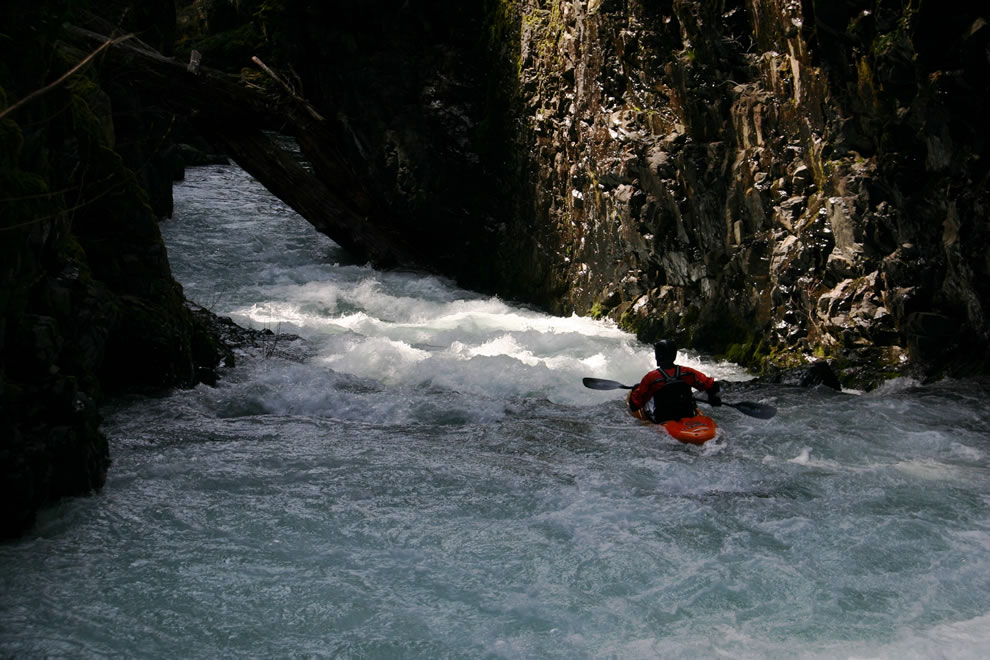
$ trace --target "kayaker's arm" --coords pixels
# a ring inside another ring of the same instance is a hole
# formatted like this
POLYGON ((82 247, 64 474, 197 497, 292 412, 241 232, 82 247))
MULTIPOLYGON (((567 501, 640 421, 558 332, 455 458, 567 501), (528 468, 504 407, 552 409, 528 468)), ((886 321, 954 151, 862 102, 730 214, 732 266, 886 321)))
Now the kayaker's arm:
POLYGON ((652 397, 651 385, 652 381, 651 376, 654 372, 650 372, 633 388, 627 399, 629 409, 633 412, 640 410, 652 397))
POLYGON ((712 387, 706 390, 708 403, 714 407, 718 407, 722 405, 722 402, 720 396, 720 385, 717 381, 713 380, 712 387))
POLYGON ((687 377, 689 383, 696 389, 703 391, 707 394, 708 398, 707 402, 716 407, 722 405, 720 397, 720 385, 714 378, 710 377, 695 369, 688 367, 680 367, 682 374, 687 377))

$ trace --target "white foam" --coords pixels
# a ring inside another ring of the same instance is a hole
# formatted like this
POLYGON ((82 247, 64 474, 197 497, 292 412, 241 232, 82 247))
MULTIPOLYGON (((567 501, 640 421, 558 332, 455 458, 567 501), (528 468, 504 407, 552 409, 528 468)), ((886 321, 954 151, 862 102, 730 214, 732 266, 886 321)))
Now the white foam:
POLYGON ((899 377, 885 381, 881 385, 870 392, 870 396, 886 396, 892 394, 909 390, 920 386, 920 382, 915 379, 907 377, 899 377))
POLYGON ((901 461, 894 464, 894 468, 900 472, 919 480, 936 482, 941 481, 949 481, 968 482, 987 478, 987 468, 977 465, 946 463, 930 458, 901 461))
POLYGON ((987 657, 987 651, 990 647, 990 613, 964 620, 942 623, 926 630, 904 630, 895 641, 877 649, 868 655, 850 655, 850 660, 862 658, 951 658, 955 660, 982 660, 987 657))
MULTIPOLYGON (((545 397, 557 403, 595 404, 621 399, 622 393, 586 390, 580 380, 586 376, 617 380, 632 386, 655 367, 652 348, 610 322, 575 316, 558 317, 507 304, 498 298, 464 291, 443 278, 408 272, 377 272, 367 266, 339 266, 314 260, 314 249, 296 257, 282 259, 277 267, 232 262, 240 281, 253 283, 224 293, 216 311, 254 328, 301 335, 313 344, 315 366, 400 387, 418 387, 427 384, 456 390, 545 397)), ((261 232, 274 238, 255 247, 269 256, 293 254, 310 241, 305 225, 281 225, 284 219, 272 218, 278 228, 261 232)), ((736 365, 708 361, 696 355, 681 353, 681 362, 722 380, 744 380, 750 377, 736 365)), ((189 263, 193 264, 211 260, 205 254, 189 263)), ((319 250, 329 250, 327 241, 317 241, 319 250)), ((204 222, 203 231, 215 231, 214 225, 204 222)))
POLYGON ((280 285, 269 290, 272 299, 236 309, 232 315, 256 327, 301 334, 318 344, 316 362, 338 372, 374 379, 390 385, 416 386, 428 383, 463 391, 498 391, 504 394, 541 394, 556 401, 596 402, 609 400, 599 392, 585 391, 580 382, 583 376, 621 378, 634 383, 652 366, 652 350, 610 323, 579 317, 556 317, 508 306, 498 298, 464 297, 465 293, 433 278, 421 283, 414 274, 380 276, 367 271, 353 281, 311 282, 300 286, 280 285), (414 298, 402 294, 408 288, 428 290, 429 298, 414 298))

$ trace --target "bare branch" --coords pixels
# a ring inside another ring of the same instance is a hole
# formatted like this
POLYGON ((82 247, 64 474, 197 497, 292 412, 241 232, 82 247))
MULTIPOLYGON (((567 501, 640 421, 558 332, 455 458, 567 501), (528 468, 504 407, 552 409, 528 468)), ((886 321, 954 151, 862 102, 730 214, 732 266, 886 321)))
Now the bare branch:
POLYGON ((31 101, 52 90, 90 62, 103 51, 109 47, 133 37, 133 33, 109 40, 92 52, 76 65, 56 80, 49 84, 33 92, 7 108, 0 113, 0 120, 2 120, 9 114, 31 101))
POLYGON ((312 117, 318 121, 325 121, 324 117, 318 113, 311 103, 299 95, 292 86, 256 56, 252 56, 252 61, 275 81, 280 84, 291 97, 302 105, 312 117))

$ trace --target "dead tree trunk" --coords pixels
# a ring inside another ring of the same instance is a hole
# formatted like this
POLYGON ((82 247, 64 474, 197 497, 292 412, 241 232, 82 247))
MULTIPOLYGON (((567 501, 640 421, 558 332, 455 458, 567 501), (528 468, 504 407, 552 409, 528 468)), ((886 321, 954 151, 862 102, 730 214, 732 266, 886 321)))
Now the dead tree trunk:
MULTIPOLYGON (((366 169, 347 141, 347 131, 333 118, 328 119, 313 111, 311 104, 293 94, 274 99, 248 88, 220 72, 199 65, 189 66, 164 56, 136 39, 113 44, 107 49, 104 64, 118 82, 132 86, 158 104, 191 119, 208 138, 223 146, 230 157, 274 194, 313 225, 356 257, 379 267, 425 267, 425 260, 410 252, 407 242, 376 220, 387 215, 372 201, 377 197, 368 190, 366 169), (314 168, 312 173, 265 134, 266 129, 297 137, 304 155, 314 168)), ((70 28, 78 38, 90 44, 112 41, 105 35, 80 28, 70 28)))
POLYGON ((416 264, 417 260, 389 235, 375 226, 368 217, 362 217, 343 204, 340 198, 318 178, 305 169, 297 160, 260 131, 235 131, 200 121, 211 137, 224 147, 227 154, 269 190, 307 220, 318 230, 328 236, 359 259, 366 259, 376 266, 382 268, 416 264))

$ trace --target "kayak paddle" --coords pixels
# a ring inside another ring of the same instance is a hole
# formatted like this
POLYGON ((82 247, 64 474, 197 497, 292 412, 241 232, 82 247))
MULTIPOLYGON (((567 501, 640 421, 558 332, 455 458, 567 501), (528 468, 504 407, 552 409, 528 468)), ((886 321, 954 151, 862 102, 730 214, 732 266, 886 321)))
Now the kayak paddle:
MULTIPOLYGON (((743 401, 736 403, 732 403, 723 401, 722 405, 731 407, 746 415, 761 419, 770 419, 776 415, 777 410, 774 406, 747 401, 743 401)), ((694 398, 695 402, 710 403, 703 399, 694 398)))
MULTIPOLYGON (((770 419, 776 415, 777 409, 773 406, 747 401, 732 403, 723 401, 722 405, 731 407, 746 415, 761 419, 770 419)), ((585 377, 582 384, 591 389, 600 390, 627 389, 633 389, 634 386, 625 385, 618 382, 604 379, 585 377)), ((696 398, 695 401, 703 403, 709 403, 705 400, 696 398)))
POLYGON ((590 389, 602 390, 625 389, 633 389, 633 386, 624 385, 615 381, 586 377, 583 380, 583 384, 590 389))

